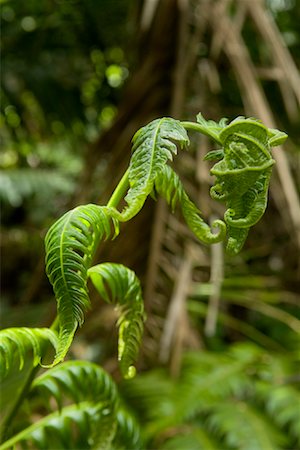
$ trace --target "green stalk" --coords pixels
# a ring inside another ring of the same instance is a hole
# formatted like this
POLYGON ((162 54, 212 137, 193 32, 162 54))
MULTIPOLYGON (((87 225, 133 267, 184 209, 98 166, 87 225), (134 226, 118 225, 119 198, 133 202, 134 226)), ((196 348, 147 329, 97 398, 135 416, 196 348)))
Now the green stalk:
POLYGON ((129 169, 127 169, 117 186, 114 191, 107 204, 107 207, 112 207, 117 208, 118 205, 123 198, 129 186, 129 169))
POLYGON ((213 139, 220 144, 222 144, 219 138, 217 133, 212 130, 197 123, 193 122, 185 121, 181 121, 183 122, 180 122, 183 127, 188 130, 193 130, 201 133, 213 139))

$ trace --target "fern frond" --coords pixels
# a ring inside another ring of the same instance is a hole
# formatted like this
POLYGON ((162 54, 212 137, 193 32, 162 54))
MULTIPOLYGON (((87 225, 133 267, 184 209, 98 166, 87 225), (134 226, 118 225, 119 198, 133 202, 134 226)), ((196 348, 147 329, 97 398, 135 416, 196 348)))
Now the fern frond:
POLYGON ((205 444, 201 439, 211 439, 212 446, 217 441, 216 448, 253 450, 296 448, 300 439, 298 401, 299 395, 296 387, 285 384, 292 381, 296 372, 296 361, 291 363, 290 358, 266 352, 258 346, 248 343, 232 345, 226 352, 188 352, 183 356, 181 374, 176 380, 170 380, 166 372, 157 370, 140 375, 129 382, 124 382, 121 387, 124 398, 138 413, 143 426, 142 428, 150 448, 158 448, 153 444, 164 441, 163 448, 177 448, 189 450, 193 448, 210 448, 209 441, 205 444), (198 445, 194 431, 201 433, 198 445))
POLYGON ((34 380, 31 389, 31 394, 36 395, 37 393, 47 400, 51 397, 55 397, 59 410, 62 406, 63 402, 63 396, 68 398, 77 403, 84 400, 93 401, 97 403, 103 402, 110 404, 112 411, 116 409, 117 399, 117 390, 115 385, 108 373, 104 371, 101 367, 93 363, 86 361, 77 361, 64 362, 44 373, 34 380))
POLYGON ((179 433, 174 436, 166 440, 160 449, 163 450, 220 450, 221 446, 221 442, 219 442, 211 436, 203 429, 199 427, 193 426, 185 426, 173 431, 173 433, 179 433))
POLYGON ((67 450, 71 448, 75 450, 88 449, 110 450, 110 442, 99 442, 95 432, 100 430, 105 419, 105 408, 101 405, 86 401, 78 404, 64 407, 61 411, 52 413, 36 422, 20 432, 10 439, 0 445, 0 450, 4 450, 18 447, 25 450, 29 448, 34 448, 42 450, 65 449, 67 450))
POLYGON ((211 431, 221 433, 224 437, 225 443, 231 448, 247 450, 251 450, 255 449, 260 450, 279 450, 289 442, 283 432, 278 429, 265 415, 247 403, 242 401, 229 401, 215 405, 214 409, 208 420, 208 426, 211 431))
POLYGON ((28 356, 28 352, 32 350, 33 356, 32 366, 36 366, 39 364, 44 353, 45 345, 50 342, 56 350, 58 343, 56 333, 48 328, 36 328, 20 327, 18 328, 9 328, 0 331, 0 379, 3 379, 8 373, 15 360, 16 356, 19 361, 19 370, 22 370, 25 360, 28 356))
POLYGON ((0 170, 0 199, 14 207, 21 205, 25 198, 35 194, 49 199, 49 192, 62 193, 68 194, 72 192, 74 188, 74 183, 71 179, 55 170, 48 170, 25 168, 17 168, 19 169, 0 170))
POLYGON ((117 411, 117 425, 116 434, 112 444, 112 450, 139 450, 142 448, 141 437, 141 431, 138 424, 134 418, 124 409, 122 408, 117 411))
POLYGON ((161 118, 151 122, 137 131, 133 138, 133 154, 130 161, 129 172, 129 178, 130 188, 125 199, 128 205, 121 214, 123 221, 127 221, 137 214, 142 207, 147 197, 152 191, 154 182, 157 176, 166 164, 168 160, 172 160, 173 155, 177 153, 177 149, 176 144, 179 144, 182 149, 189 144, 189 140, 186 131, 178 120, 170 118, 161 118))
POLYGON ((282 428, 286 428, 289 430, 289 434, 293 437, 300 447, 300 392, 295 386, 286 384, 271 386, 265 382, 258 385, 258 391, 265 405, 266 410, 275 423, 282 428))
POLYGON ((226 226, 224 222, 220 220, 215 220, 211 226, 219 228, 218 233, 212 233, 209 225, 204 222, 200 215, 200 211, 193 202, 189 199, 177 174, 170 167, 166 165, 162 169, 155 181, 155 188, 159 195, 165 198, 167 202, 174 211, 176 204, 179 203, 182 213, 187 224, 190 229, 195 235, 197 238, 205 243, 210 244, 222 241, 225 237, 226 233, 226 226))
POLYGON ((34 380, 29 395, 29 400, 39 399, 39 407, 41 400, 43 405, 50 414, 26 428, 3 444, 0 449, 4 450, 17 444, 25 449, 32 445, 36 448, 51 450, 55 448, 70 449, 104 449, 109 450, 114 449, 118 450, 129 448, 135 450, 141 449, 141 442, 139 426, 133 417, 124 409, 119 407, 119 396, 116 385, 110 376, 98 365, 85 361, 67 361, 47 371, 34 380), (59 411, 53 411, 54 403, 49 400, 55 398, 59 411), (64 406, 71 401, 77 405, 64 406))
POLYGON ((102 368, 95 364, 85 361, 67 361, 51 369, 37 378, 32 384, 31 395, 35 396, 38 395, 46 400, 47 404, 50 404, 49 398, 54 397, 60 410, 62 409, 63 404, 63 400, 67 398, 78 404, 85 401, 93 402, 101 408, 101 422, 99 425, 98 419, 92 427, 93 442, 104 442, 109 446, 115 434, 116 428, 116 414, 118 403, 118 397, 116 385, 108 374, 102 368))
POLYGON ((99 293, 106 302, 111 303, 120 307, 120 317, 118 321, 119 329, 119 338, 118 349, 121 372, 125 378, 132 378, 135 374, 135 369, 132 364, 136 360, 143 332, 144 310, 141 287, 140 282, 134 272, 121 264, 109 263, 105 263, 94 266, 88 270, 88 274, 99 293))
POLYGON ((100 240, 107 238, 113 234, 112 228, 114 228, 114 234, 118 234, 118 222, 115 217, 116 211, 112 208, 102 207, 92 204, 80 206, 68 212, 57 221, 49 230, 45 238, 46 252, 46 272, 53 287, 58 305, 59 328, 59 341, 56 355, 52 366, 63 360, 70 346, 77 327, 83 323, 85 310, 90 306, 87 288, 87 270, 90 265, 95 251, 100 240))

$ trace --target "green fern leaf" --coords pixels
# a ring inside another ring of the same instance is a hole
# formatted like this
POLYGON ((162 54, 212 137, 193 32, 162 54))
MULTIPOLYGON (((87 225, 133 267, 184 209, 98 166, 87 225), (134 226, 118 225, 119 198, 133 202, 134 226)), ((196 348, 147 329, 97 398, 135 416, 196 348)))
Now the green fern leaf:
POLYGON ((95 432, 96 428, 101 429, 105 415, 105 410, 101 404, 86 401, 78 404, 64 407, 61 411, 53 413, 37 421, 8 440, 0 446, 0 450, 13 449, 17 445, 22 449, 34 448, 42 450, 65 449, 71 449, 78 450, 85 449, 110 450, 110 443, 96 440, 95 432))
POLYGON ((135 419, 124 409, 122 408, 117 411, 117 427, 116 434, 114 440, 112 444, 112 450, 139 450, 142 448, 141 439, 141 431, 135 419))
POLYGON ((151 122, 137 131, 133 138, 133 154, 130 162, 129 171, 129 178, 130 188, 125 199, 128 205, 122 213, 122 220, 127 221, 137 214, 142 207, 147 197, 152 191, 154 182, 157 176, 166 164, 168 160, 172 160, 173 155, 177 153, 177 149, 176 144, 179 144, 181 148, 185 148, 189 144, 189 140, 186 131, 180 123, 180 122, 171 118, 161 118, 151 122))
POLYGON ((84 322, 84 313, 90 304, 87 287, 87 272, 98 244, 101 239, 107 238, 113 234, 112 228, 114 228, 114 234, 118 234, 118 224, 115 209, 90 204, 80 206, 68 212, 57 221, 49 230, 45 238, 46 250, 46 271, 54 290, 58 305, 59 328, 59 342, 57 352, 52 366, 63 360, 72 342, 74 334, 78 326, 84 322))
POLYGON ((5 450, 15 448, 20 448, 26 450, 29 448, 34 448, 42 450, 52 450, 56 449, 67 450, 128 450, 141 450, 140 435, 140 431, 136 422, 130 417, 128 413, 125 415, 123 411, 118 412, 115 421, 108 430, 107 409, 103 405, 87 401, 83 401, 75 405, 66 406, 59 411, 57 411, 37 421, 5 442, 0 446, 0 450, 5 450), (117 434, 111 443, 111 437, 112 431, 117 434))
POLYGON ((214 405, 214 410, 209 418, 208 423, 209 428, 213 431, 225 435, 225 443, 231 448, 247 450, 251 450, 255 449, 260 450, 279 450, 286 447, 287 439, 285 435, 261 412, 245 402, 239 401, 229 401, 214 405))
POLYGON ((195 235, 197 238, 205 243, 210 244, 222 241, 225 237, 226 233, 226 226, 224 222, 220 220, 213 221, 212 227, 219 227, 219 233, 212 233, 209 225, 204 222, 200 215, 200 211, 192 201, 188 197, 178 176, 169 166, 165 166, 161 171, 155 181, 155 188, 159 195, 165 198, 167 202, 171 207, 174 210, 177 203, 180 205, 182 213, 187 224, 190 229, 195 235))
POLYGON ((136 359, 143 331, 144 311, 140 282, 133 271, 120 264, 109 263, 105 263, 94 266, 88 270, 88 274, 99 293, 106 302, 120 306, 120 318, 118 322, 119 328, 119 340, 118 349, 121 372, 125 378, 132 378, 135 374, 135 369, 132 364, 136 359))
MULTIPOLYGON (((265 405, 267 411, 274 421, 279 427, 288 429, 290 434, 295 440, 300 447, 300 393, 296 386, 284 384, 278 385, 271 385, 265 382, 260 382, 258 386, 259 395, 262 399, 265 405)), ((275 377, 279 379, 278 374, 278 367, 276 367, 275 377)))
POLYGON ((110 376, 99 366, 90 362, 77 360, 64 362, 44 373, 34 380, 32 384, 31 391, 33 395, 37 393, 42 394, 45 398, 54 397, 59 408, 61 408, 63 399, 62 395, 66 396, 73 401, 77 403, 84 400, 91 400, 99 402, 108 402, 112 406, 112 410, 116 408, 117 396, 116 386, 110 376))
POLYGON ((218 442, 213 438, 203 429, 199 427, 193 426, 187 426, 183 431, 179 431, 178 434, 172 437, 165 442, 161 448, 163 450, 220 450, 221 446, 221 442, 218 442))
POLYGON ((0 378, 2 379, 7 375, 15 360, 16 356, 19 361, 19 370, 22 370, 25 360, 28 356, 29 351, 33 351, 33 360, 32 365, 35 366, 39 364, 43 356, 45 345, 50 342, 56 350, 57 346, 57 334, 48 328, 31 328, 21 327, 19 328, 9 328, 0 331, 0 378))
POLYGON ((116 415, 118 403, 118 397, 116 385, 108 374, 100 367, 96 364, 84 361, 69 361, 61 364, 51 369, 37 378, 32 384, 31 395, 43 396, 49 405, 48 398, 54 397, 60 410, 62 409, 63 404, 63 400, 67 398, 78 404, 84 401, 89 401, 97 403, 101 408, 101 427, 97 420, 91 430, 94 442, 102 442, 108 449, 116 432, 116 415))
POLYGON ((40 375, 33 383, 29 395, 32 404, 40 407, 42 403, 36 403, 36 399, 43 400, 42 406, 50 413, 45 417, 26 428, 0 446, 1 450, 12 448, 15 444, 26 450, 30 444, 39 449, 86 449, 101 449, 106 450, 128 448, 136 450, 140 449, 140 431, 137 423, 124 408, 119 409, 119 396, 116 385, 110 376, 100 367, 96 364, 84 361, 69 361, 61 364, 40 375), (53 411, 54 403, 48 400, 55 398, 59 411, 53 411), (64 406, 71 401, 77 405, 64 406))

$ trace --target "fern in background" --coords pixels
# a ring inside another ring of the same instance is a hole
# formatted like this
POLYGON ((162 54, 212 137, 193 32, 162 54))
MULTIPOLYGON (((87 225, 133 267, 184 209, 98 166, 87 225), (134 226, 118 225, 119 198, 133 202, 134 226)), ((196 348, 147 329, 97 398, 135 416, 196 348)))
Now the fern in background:
POLYGON ((165 370, 157 370, 140 375, 129 383, 124 381, 121 389, 124 396, 139 417, 146 441, 146 448, 190 450, 194 448, 201 449, 240 449, 247 450, 286 449, 297 448, 300 444, 300 412, 298 407, 300 403, 300 393, 297 379, 299 359, 292 355, 267 353, 255 344, 234 344, 224 352, 191 352, 184 355, 180 376, 172 381, 165 370))

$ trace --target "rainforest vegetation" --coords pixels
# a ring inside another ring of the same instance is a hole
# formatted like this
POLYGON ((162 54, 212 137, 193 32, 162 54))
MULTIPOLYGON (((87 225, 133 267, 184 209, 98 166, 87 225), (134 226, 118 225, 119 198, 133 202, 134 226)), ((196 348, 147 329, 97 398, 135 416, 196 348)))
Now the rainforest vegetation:
POLYGON ((300 449, 300 295, 299 119, 300 115, 300 4, 295 0, 241 1, 117 0, 29 0, 25 2, 0 1, 2 27, 0 196, 1 202, 1 241, 0 420, 0 449, 66 449, 283 450, 300 449))

